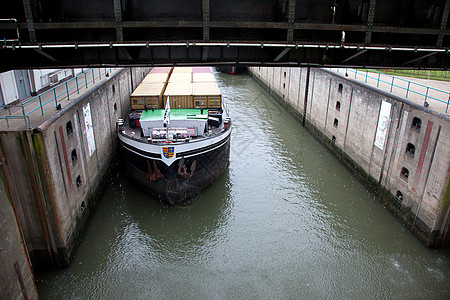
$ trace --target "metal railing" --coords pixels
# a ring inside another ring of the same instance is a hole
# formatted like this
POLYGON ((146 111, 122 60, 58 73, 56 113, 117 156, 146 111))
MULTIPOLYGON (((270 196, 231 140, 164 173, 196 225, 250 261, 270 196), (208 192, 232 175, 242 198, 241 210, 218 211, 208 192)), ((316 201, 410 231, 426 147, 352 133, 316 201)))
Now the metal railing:
POLYGON ((80 89, 84 88, 88 89, 90 85, 95 84, 95 80, 102 80, 102 72, 104 77, 108 77, 111 72, 117 68, 104 68, 102 69, 90 69, 62 83, 58 84, 45 92, 31 98, 17 105, 0 105, 0 109, 6 110, 8 115, 0 116, 0 120, 6 120, 7 128, 9 128, 9 120, 16 119, 23 119, 27 128, 31 128, 30 115, 34 112, 40 110, 43 117, 44 115, 44 106, 54 103, 55 109, 60 109, 60 102, 65 99, 70 100, 70 96, 76 93, 80 94, 80 89))
POLYGON ((420 96, 423 96, 424 104, 427 108, 429 100, 436 101, 445 104, 446 108, 445 112, 448 113, 450 102, 450 92, 443 91, 435 88, 410 81, 399 77, 381 73, 375 70, 366 69, 362 70, 347 68, 337 68, 337 73, 345 72, 346 76, 356 79, 361 79, 362 76, 366 84, 370 78, 371 79, 375 80, 377 88, 379 88, 381 84, 387 84, 386 88, 389 88, 389 92, 392 93, 394 88, 396 88, 404 91, 406 99, 413 94, 420 96))

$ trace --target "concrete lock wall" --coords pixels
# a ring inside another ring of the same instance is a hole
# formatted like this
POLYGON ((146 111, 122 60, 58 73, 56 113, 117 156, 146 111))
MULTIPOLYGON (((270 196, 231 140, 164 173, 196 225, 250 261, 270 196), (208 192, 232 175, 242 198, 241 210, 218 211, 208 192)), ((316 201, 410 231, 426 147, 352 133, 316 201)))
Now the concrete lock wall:
POLYGON ((123 118, 130 110, 129 96, 151 68, 127 68, 113 74, 104 82, 90 90, 35 129, 24 131, 0 131, 0 151, 5 160, 2 170, 9 181, 3 183, 11 192, 7 197, 15 206, 25 242, 34 269, 51 266, 61 266, 69 264, 81 234, 98 201, 106 176, 117 146, 116 123, 118 118, 123 118))
POLYGON ((377 196, 423 243, 430 247, 444 246, 449 226, 449 215, 450 125, 448 116, 437 113, 401 98, 389 94, 323 69, 311 68, 308 75, 308 68, 289 68, 251 67, 250 74, 259 82, 300 120, 305 124, 308 129, 342 160, 377 196))
MULTIPOLYGON (((25 245, 16 216, 15 208, 9 200, 8 193, 7 184, 3 184, 7 179, 3 170, 0 174, 2 181, 0 185, 0 237, 0 267, 1 271, 0 280, 0 299, 38 299, 37 292, 34 283, 31 266, 25 245)), ((3 157, 0 157, 0 161, 2 165, 5 163, 3 157)))

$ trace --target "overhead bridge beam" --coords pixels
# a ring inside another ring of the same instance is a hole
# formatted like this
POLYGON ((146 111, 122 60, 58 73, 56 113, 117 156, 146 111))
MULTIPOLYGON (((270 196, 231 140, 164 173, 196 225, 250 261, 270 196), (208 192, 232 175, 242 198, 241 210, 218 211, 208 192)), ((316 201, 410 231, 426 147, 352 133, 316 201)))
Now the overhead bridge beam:
POLYGON ((158 43, 143 42, 137 43, 127 43, 112 42, 108 43, 81 43, 59 44, 23 45, 7 45, 0 49, 0 71, 11 69, 45 67, 112 66, 201 65, 237 64, 242 65, 302 66, 329 67, 345 66, 352 67, 391 68, 396 67, 442 69, 447 67, 448 61, 448 50, 439 48, 395 47, 351 45, 307 44, 287 43, 260 43, 208 42, 158 43))

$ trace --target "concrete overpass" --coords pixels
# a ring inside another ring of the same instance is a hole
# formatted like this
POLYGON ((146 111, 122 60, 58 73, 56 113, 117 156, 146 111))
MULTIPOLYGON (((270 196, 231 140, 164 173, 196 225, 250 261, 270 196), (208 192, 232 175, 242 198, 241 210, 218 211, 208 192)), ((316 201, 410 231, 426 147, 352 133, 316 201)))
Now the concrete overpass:
POLYGON ((3 41, 0 50, 0 70, 47 67, 103 66, 201 65, 229 64, 279 66, 343 66, 447 69, 449 65, 450 31, 447 23, 450 7, 450 0, 194 0, 77 0, 25 0, 4 3, 0 11, 0 37, 3 41))

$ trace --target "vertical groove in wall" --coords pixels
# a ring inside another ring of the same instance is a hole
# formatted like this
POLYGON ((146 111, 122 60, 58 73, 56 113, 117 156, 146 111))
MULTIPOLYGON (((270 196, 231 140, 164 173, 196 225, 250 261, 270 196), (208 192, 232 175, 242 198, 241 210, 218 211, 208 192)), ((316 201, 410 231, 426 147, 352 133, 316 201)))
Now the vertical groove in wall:
MULTIPOLYGON (((374 152, 375 144, 376 137, 378 128, 381 111, 382 103, 383 105, 383 100, 379 101, 379 107, 378 114, 376 120, 377 120, 377 124, 371 145, 372 146, 368 169, 367 176, 371 176, 371 171, 372 164, 374 152)), ((375 178, 375 176, 373 176, 378 182, 380 179, 381 173, 379 177, 380 178, 375 178)))
MULTIPOLYGON (((389 144, 391 140, 392 131, 393 123, 394 125, 393 118, 395 109, 397 105, 394 103, 390 113, 389 126, 386 143, 385 142, 385 147, 383 155, 383 159, 380 171, 379 186, 381 186, 382 185, 383 173, 388 154, 389 150, 389 144)), ((392 148, 390 152, 392 153, 394 148, 394 145, 392 145, 392 148)), ((396 139, 394 138, 393 142, 396 139)))
POLYGON ((332 80, 330 77, 329 89, 328 94, 328 98, 326 112, 324 128, 324 132, 326 132, 327 122, 328 118, 329 106, 331 95, 331 90, 332 80))
POLYGON ((304 127, 305 126, 306 120, 307 109, 308 95, 309 90, 310 72, 310 67, 307 68, 306 81, 305 89, 304 106, 304 112, 303 119, 302 123, 304 127))
MULTIPOLYGON (((350 117, 352 104, 353 96, 353 87, 351 90, 349 105, 348 113, 347 118, 346 128, 344 137, 343 148, 343 153, 346 153, 346 140, 349 126, 350 122, 350 117)), ((341 157, 342 159, 342 154, 341 157)))
MULTIPOLYGON (((396 165, 396 158, 397 160, 401 149, 401 144, 400 144, 403 137, 402 134, 402 128, 404 134, 403 120, 402 122, 403 103, 402 103, 399 110, 398 115, 397 126, 395 131, 395 135, 393 139, 393 143, 391 151, 391 155, 389 159, 388 167, 385 178, 384 183, 382 183, 386 190, 390 190, 390 185, 391 187, 390 181, 386 180, 389 178, 393 179, 392 178, 392 174, 393 170, 392 166, 396 165), (399 130, 400 127, 400 132, 399 130)), ((406 128, 406 123, 405 126, 406 128)))
POLYGON ((55 143, 57 150, 58 159, 61 175, 63 184, 66 197, 67 198, 69 197, 68 194, 66 181, 64 175, 63 164, 61 158, 61 154, 60 154, 58 142, 57 135, 56 131, 54 131, 55 143))
POLYGON ((299 82, 298 85, 297 102, 297 110, 300 111, 300 107, 301 91, 301 83, 303 82, 302 78, 303 68, 300 68, 299 82))
MULTIPOLYGON (((439 140, 441 129, 441 125, 439 125, 438 130, 432 152, 429 165, 426 176, 423 190, 421 196, 421 200, 423 199, 427 185, 429 177, 430 172, 433 164, 437 145, 439 140)), ((433 223, 433 225, 431 229, 431 231, 434 230, 435 226, 436 226, 436 222, 438 218, 436 217, 433 223)))

